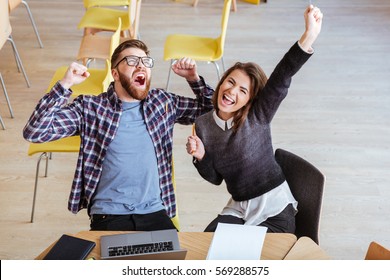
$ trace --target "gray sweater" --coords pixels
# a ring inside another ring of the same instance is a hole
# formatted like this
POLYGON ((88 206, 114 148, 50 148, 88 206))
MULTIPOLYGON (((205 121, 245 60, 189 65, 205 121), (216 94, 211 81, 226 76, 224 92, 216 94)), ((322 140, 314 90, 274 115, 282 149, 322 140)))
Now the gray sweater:
POLYGON ((271 136, 271 122, 280 104, 287 94, 293 76, 309 58, 311 54, 304 52, 296 42, 278 64, 263 89, 258 95, 246 120, 235 134, 232 129, 223 131, 215 122, 211 111, 199 117, 196 121, 196 132, 203 142, 206 150, 204 158, 200 161, 194 161, 195 166, 202 177, 213 184, 219 185, 225 179, 228 191, 237 202, 251 199, 261 195, 275 188, 284 182, 285 178, 280 167, 275 160, 271 136))

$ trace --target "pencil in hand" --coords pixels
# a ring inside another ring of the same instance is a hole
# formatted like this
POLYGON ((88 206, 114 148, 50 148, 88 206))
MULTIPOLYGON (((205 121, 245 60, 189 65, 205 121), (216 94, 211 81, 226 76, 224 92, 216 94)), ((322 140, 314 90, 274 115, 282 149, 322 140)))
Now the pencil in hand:
MULTIPOLYGON (((195 123, 193 123, 192 128, 192 136, 196 136, 195 123)), ((197 150, 191 150, 191 155, 193 155, 196 151, 197 150)))

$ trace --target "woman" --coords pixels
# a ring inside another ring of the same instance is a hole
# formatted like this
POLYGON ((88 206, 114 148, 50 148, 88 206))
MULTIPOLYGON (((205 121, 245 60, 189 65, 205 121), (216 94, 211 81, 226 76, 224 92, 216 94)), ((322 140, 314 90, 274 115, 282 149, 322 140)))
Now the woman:
POLYGON ((292 77, 311 56, 313 52, 312 46, 321 31, 322 20, 323 16, 319 8, 309 5, 304 12, 305 24, 305 30, 298 42, 293 45, 276 67, 268 80, 263 70, 256 63, 237 63, 225 72, 218 85, 213 98, 214 110, 196 119, 196 135, 189 136, 187 144, 187 152, 193 156, 195 166, 202 177, 213 184, 220 185, 224 179, 228 190, 232 197, 220 214, 207 227, 204 231, 215 231, 219 222, 228 223, 266 226, 269 232, 284 232, 295 233, 295 215, 297 211, 297 203, 291 192, 280 167, 275 160, 272 144, 270 124, 280 104, 287 94, 292 77))

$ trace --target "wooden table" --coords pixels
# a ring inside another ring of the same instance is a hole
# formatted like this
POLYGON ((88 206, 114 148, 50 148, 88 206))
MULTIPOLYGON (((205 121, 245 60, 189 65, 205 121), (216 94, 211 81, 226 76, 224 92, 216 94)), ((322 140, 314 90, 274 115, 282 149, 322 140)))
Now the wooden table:
MULTIPOLYGON (((262 260, 281 260, 285 258, 296 243, 297 239, 295 235, 286 233, 267 233, 264 242, 261 257, 262 260)), ((207 256, 208 250, 214 233, 204 232, 178 232, 179 239, 181 247, 187 249, 186 260, 205 260, 207 256)), ((122 231, 83 231, 72 235, 74 236, 96 242, 96 246, 87 258, 100 259, 100 236, 105 235, 127 233, 122 231)), ((322 255, 314 252, 318 252, 317 249, 325 255, 321 257, 327 256, 317 244, 312 241, 314 245, 308 242, 311 246, 306 247, 310 250, 313 250, 312 254, 309 252, 303 253, 299 251, 301 253, 295 256, 315 256, 319 257, 322 255)), ((35 258, 39 260, 44 257, 54 244, 54 242, 38 256, 35 258)), ((294 256, 294 253, 290 258, 291 260, 294 256)))
POLYGON ((285 257, 284 259, 287 260, 329 260, 331 259, 322 248, 319 247, 313 240, 308 237, 300 237, 285 257))

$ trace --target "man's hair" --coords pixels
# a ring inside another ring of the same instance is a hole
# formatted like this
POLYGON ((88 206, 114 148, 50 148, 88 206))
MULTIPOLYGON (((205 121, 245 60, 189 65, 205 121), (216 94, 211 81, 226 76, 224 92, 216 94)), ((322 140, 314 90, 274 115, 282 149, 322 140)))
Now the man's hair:
POLYGON ((224 73, 217 86, 215 92, 217 93, 213 95, 213 105, 217 112, 219 111, 218 104, 218 100, 219 90, 221 85, 228 76, 235 70, 239 70, 245 73, 249 77, 250 81, 250 87, 249 91, 250 97, 247 104, 240 109, 234 113, 233 120, 233 128, 235 133, 244 122, 252 105, 255 98, 259 98, 259 94, 264 87, 267 81, 267 77, 265 73, 261 67, 255 63, 251 62, 244 63, 240 62, 237 62, 224 73))
POLYGON ((111 58, 111 69, 113 69, 116 65, 120 58, 120 54, 121 54, 123 50, 130 48, 137 48, 142 50, 146 53, 147 57, 149 54, 149 50, 145 43, 142 42, 142 41, 135 39, 129 39, 129 40, 122 42, 114 51, 111 58))

